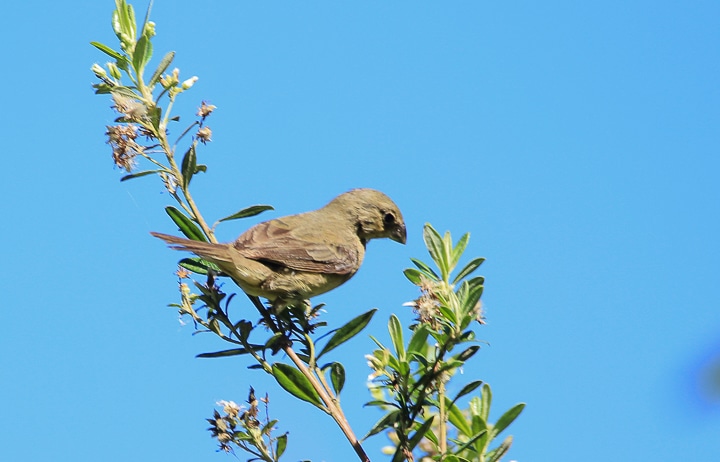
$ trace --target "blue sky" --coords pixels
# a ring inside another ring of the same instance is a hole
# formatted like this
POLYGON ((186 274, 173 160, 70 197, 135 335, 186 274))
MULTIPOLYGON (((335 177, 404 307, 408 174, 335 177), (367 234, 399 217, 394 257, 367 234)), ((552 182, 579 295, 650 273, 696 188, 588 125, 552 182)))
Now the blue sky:
MULTIPOLYGON (((194 193, 206 217, 222 217, 252 203, 271 203, 277 210, 255 219, 223 224, 217 234, 228 241, 258 220, 313 209, 352 187, 373 187, 387 192, 403 210, 409 229, 408 246, 372 241, 363 268, 351 282, 317 300, 327 303, 327 322, 338 324, 369 308, 380 308, 370 329, 382 338, 388 316, 396 312, 407 326, 412 316, 401 304, 417 295, 401 274, 411 257, 427 258, 420 235, 425 221, 454 234, 472 233, 467 257, 485 256, 487 325, 477 331, 489 344, 468 365, 464 378, 485 380, 493 387, 496 413, 522 400, 528 407, 509 431, 516 436, 510 458, 520 461, 711 460, 720 453, 720 401, 702 393, 702 376, 720 358, 720 183, 720 60, 719 4, 710 1, 506 2, 197 2, 156 0, 152 17, 157 22, 156 55, 175 49, 182 77, 201 77, 176 110, 188 120, 201 99, 219 106, 210 120, 214 141, 199 154, 210 170, 193 181, 194 193)), ((105 58, 87 43, 95 40, 115 45, 109 22, 113 1, 14 2, 4 7, 2 86, 4 90, 4 178, 0 182, 5 250, 1 272, 4 328, 0 338, 0 459, 14 461, 229 460, 215 451, 204 422, 218 399, 243 401, 249 385, 271 394, 271 412, 291 434, 287 460, 350 461, 354 455, 337 429, 314 407, 289 401, 268 377, 246 370, 243 360, 200 360, 194 354, 224 348, 213 336, 193 336, 166 304, 176 300, 174 265, 178 257, 147 233, 175 230, 161 209, 172 201, 153 178, 120 183, 102 132, 114 117, 107 98, 92 95, 90 65, 105 58)), ((343 405, 358 433, 364 433, 380 415, 360 407, 367 399, 365 354, 373 348, 369 338, 360 335, 338 355, 349 371, 343 405)), ((385 440, 377 436, 366 444, 375 461, 385 440)))

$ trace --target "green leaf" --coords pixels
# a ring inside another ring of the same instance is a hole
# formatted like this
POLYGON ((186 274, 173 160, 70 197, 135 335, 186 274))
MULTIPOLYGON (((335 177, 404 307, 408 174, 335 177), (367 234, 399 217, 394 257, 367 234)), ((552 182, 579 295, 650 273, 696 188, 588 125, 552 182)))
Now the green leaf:
POLYGON ((189 218, 177 209, 171 206, 167 206, 165 209, 166 212, 184 235, 190 239, 204 242, 208 242, 205 236, 200 230, 189 218))
POLYGON ((429 362, 427 359, 425 354, 421 354, 414 352, 409 352, 410 357, 422 366, 423 368, 427 368, 429 364, 429 362))
POLYGON ((431 256, 437 265, 441 272, 442 279, 445 280, 448 275, 448 263, 445 258, 443 239, 437 231, 428 223, 426 223, 423 232, 423 238, 426 246, 431 256))
POLYGON ((297 398, 312 404, 321 409, 325 409, 317 392, 312 386, 309 380, 301 372, 289 365, 281 363, 276 363, 272 365, 272 373, 279 385, 291 394, 297 398))
POLYGON ((525 407, 527 405, 524 403, 519 403, 514 406, 503 414, 498 420, 494 426, 493 430, 494 436, 500 433, 506 428, 518 417, 525 407))
POLYGON ((134 11, 132 5, 127 4, 125 0, 116 0, 116 9, 113 13, 113 28, 115 32, 121 40, 134 40, 137 35, 136 25, 134 11))
POLYGON ((187 189, 190 183, 192 176, 194 175, 197 163, 196 162, 196 155, 195 144, 192 144, 188 149, 183 157, 181 170, 182 174, 182 179, 183 189, 187 189))
MULTIPOLYGON (((472 432, 476 434, 488 429, 488 424, 486 420, 481 417, 482 411, 482 403, 480 397, 474 397, 470 400, 470 404, 468 409, 470 413, 470 423, 472 427, 472 432)), ((484 448, 486 444, 488 439, 489 434, 488 433, 480 443, 484 448)))
POLYGON ((451 253, 450 265, 449 270, 451 271, 454 269, 465 250, 466 249, 470 234, 466 232, 459 240, 452 250, 451 253))
POLYGON ((453 284, 457 284, 461 280, 476 270, 485 260, 485 258, 479 257, 470 261, 458 274, 453 280, 453 284))
POLYGON ((217 221, 221 222, 255 216, 265 211, 270 210, 274 210, 273 206, 267 205, 255 205, 243 209, 233 214, 217 221))
POLYGON ((280 332, 273 334, 265 343, 265 349, 270 349, 274 351, 275 351, 275 347, 277 346, 279 341, 284 342, 285 338, 284 334, 281 332, 280 332))
POLYGON ((458 323, 457 317, 453 311, 447 307, 443 305, 440 305, 437 307, 443 318, 444 318, 449 322, 454 325, 458 323))
POLYGON ((452 252, 453 248, 452 239, 450 232, 446 231, 442 239, 443 249, 443 257, 447 267, 447 272, 446 276, 450 276, 449 275, 453 268, 452 265, 452 252))
POLYGON ((280 458, 285 451, 285 450, 287 446, 287 434, 283 434, 277 438, 276 451, 276 460, 280 458))
POLYGON ((401 361, 406 357, 401 323, 397 317, 393 314, 390 318, 388 324, 388 329, 390 336, 392 342, 397 356, 401 361))
POLYGON ((407 279, 414 284, 419 286, 421 284, 422 280, 423 273, 420 271, 416 269, 412 268, 408 268, 403 271, 403 273, 407 279))
POLYGON ((471 437, 471 438, 456 449, 455 450, 456 453, 460 453, 471 447, 481 439, 487 435, 487 430, 483 430, 471 437))
POLYGON ((148 170, 150 171, 145 171, 127 175, 123 176, 120 180, 121 182, 124 181, 145 176, 152 174, 161 172, 163 170, 148 170))
POLYGON ((244 348, 239 348, 235 349, 231 349, 214 352, 208 353, 204 353, 196 355, 197 358, 214 358, 232 356, 247 354, 249 352, 244 348))
POLYGON ((476 380, 464 386, 452 401, 453 403, 457 402, 458 399, 472 392, 483 384, 484 383, 480 380, 476 380))
POLYGON ((341 363, 333 362, 330 368, 330 376, 332 385, 336 395, 340 394, 344 386, 345 380, 345 370, 341 363))
POLYGON ((501 445, 493 450, 487 454, 487 462, 499 462, 502 457, 508 452, 512 444, 513 440, 513 436, 508 436, 501 444, 501 445))
POLYGON ((174 51, 170 51, 163 57, 148 83, 148 86, 153 87, 159 80, 162 75, 167 69, 174 59, 175 53, 174 51))
POLYGON ((427 343, 427 338, 429 334, 429 328, 427 324, 422 324, 416 327, 409 341, 407 350, 410 355, 414 354, 418 354, 424 356, 426 351, 427 343))
POLYGON ((453 357, 453 359, 460 361, 465 362, 475 354, 476 354, 480 347, 481 346, 473 345, 464 350, 464 351, 453 357))
POLYGON ((490 408, 492 399, 492 393, 489 385, 486 383, 482 385, 479 415, 486 423, 488 421, 490 408))
POLYGON ((485 278, 481 276, 477 276, 466 280, 462 282, 468 285, 470 293, 478 291, 478 298, 482 293, 484 286, 485 278))
POLYGON ((134 9, 131 4, 127 4, 124 0, 123 3, 126 7, 121 9, 121 16, 123 23, 124 30, 131 38, 135 38, 137 35, 137 27, 135 19, 134 9))
POLYGON ((434 419, 434 415, 424 422, 411 438, 409 439, 408 444, 410 450, 412 451, 420 442, 425 435, 425 434, 431 427, 432 423, 434 419))
POLYGON ((118 61, 124 60, 126 58, 122 54, 103 44, 95 41, 89 43, 90 44, 109 56, 118 61))
POLYGON ((146 26, 149 21, 153 1, 151 0, 149 3, 146 13, 145 17, 142 24, 141 33, 145 34, 146 32, 146 26))
POLYGON ((432 268, 423 262, 417 259, 413 258, 411 258, 411 260, 422 272, 432 276, 434 277, 429 278, 432 280, 439 281, 440 277, 436 274, 432 268))
POLYGON ((364 404, 363 407, 371 406, 388 407, 398 407, 397 403, 387 401, 379 400, 373 400, 364 404))
POLYGON ((120 12, 123 8, 121 8, 121 3, 124 5, 124 2, 120 2, 116 1, 116 8, 112 14, 112 24, 113 30, 118 37, 119 37, 124 33, 123 29, 122 18, 120 12))
POLYGON ((272 431, 274 426, 278 423, 278 419, 274 419, 264 424, 260 431, 261 431, 262 434, 268 434, 272 431))
POLYGON ((392 428, 397 421, 401 418, 401 410, 393 410, 384 416, 377 422, 373 426, 363 438, 364 440, 371 436, 379 433, 388 428, 392 428))
POLYGON ((213 263, 199 257, 189 257, 183 259, 178 262, 178 265, 186 269, 191 272, 196 274, 207 275, 210 270, 217 274, 223 274, 219 267, 213 263))
POLYGON ((123 97, 128 98, 135 100, 139 100, 140 96, 128 87, 122 86, 116 86, 111 89, 111 93, 119 95, 123 97))
POLYGON ((472 430, 467 420, 466 415, 462 411, 454 402, 450 402, 446 399, 448 414, 448 419, 458 430, 460 432, 466 436, 470 436, 472 434, 472 430))
POLYGON ((356 317, 341 327, 337 329, 317 356, 318 359, 328 352, 349 340, 363 330, 368 324, 377 310, 378 309, 373 309, 356 317))
POLYGON ((142 35, 137 41, 133 55, 133 65, 138 75, 141 75, 146 65, 149 61, 152 55, 153 51, 152 43, 146 35, 142 35))

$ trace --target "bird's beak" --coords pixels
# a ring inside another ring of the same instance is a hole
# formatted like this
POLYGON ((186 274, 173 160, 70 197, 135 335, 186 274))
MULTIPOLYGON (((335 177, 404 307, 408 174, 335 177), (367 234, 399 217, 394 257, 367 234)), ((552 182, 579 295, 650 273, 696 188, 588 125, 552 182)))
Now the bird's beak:
POLYGON ((406 244, 407 235, 406 228, 404 224, 400 224, 394 228, 391 233, 389 237, 391 239, 402 244, 406 244))

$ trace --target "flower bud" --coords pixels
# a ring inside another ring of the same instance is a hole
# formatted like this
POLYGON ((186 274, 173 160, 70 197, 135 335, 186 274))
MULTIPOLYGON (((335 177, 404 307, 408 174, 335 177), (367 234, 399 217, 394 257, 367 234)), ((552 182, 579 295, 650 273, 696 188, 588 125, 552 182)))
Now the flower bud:
POLYGON ((152 21, 148 21, 145 25, 142 35, 146 36, 149 38, 155 36, 155 28, 156 24, 152 21))
POLYGON ((91 66, 91 70, 99 79, 107 78, 107 74, 104 68, 99 65, 99 64, 96 63, 91 66))
POLYGON ((115 80, 120 80, 121 78, 121 73, 119 69, 115 63, 108 62, 106 65, 109 71, 113 78, 117 79, 115 80))
POLYGON ((184 90, 187 90, 192 87, 197 80, 198 80, 198 76, 194 76, 182 82, 181 88, 184 90))

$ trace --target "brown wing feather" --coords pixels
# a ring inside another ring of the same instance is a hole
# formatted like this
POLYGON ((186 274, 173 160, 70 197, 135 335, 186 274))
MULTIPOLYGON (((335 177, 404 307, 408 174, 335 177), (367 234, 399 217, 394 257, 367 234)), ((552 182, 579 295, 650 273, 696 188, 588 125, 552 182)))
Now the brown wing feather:
POLYGON ((299 236, 297 231, 281 219, 277 219, 258 224, 241 235, 233 244, 234 248, 246 258, 277 264, 294 270, 330 274, 351 274, 357 271, 360 263, 358 251, 351 246, 322 242, 316 242, 311 239, 315 234, 306 238, 299 236))

